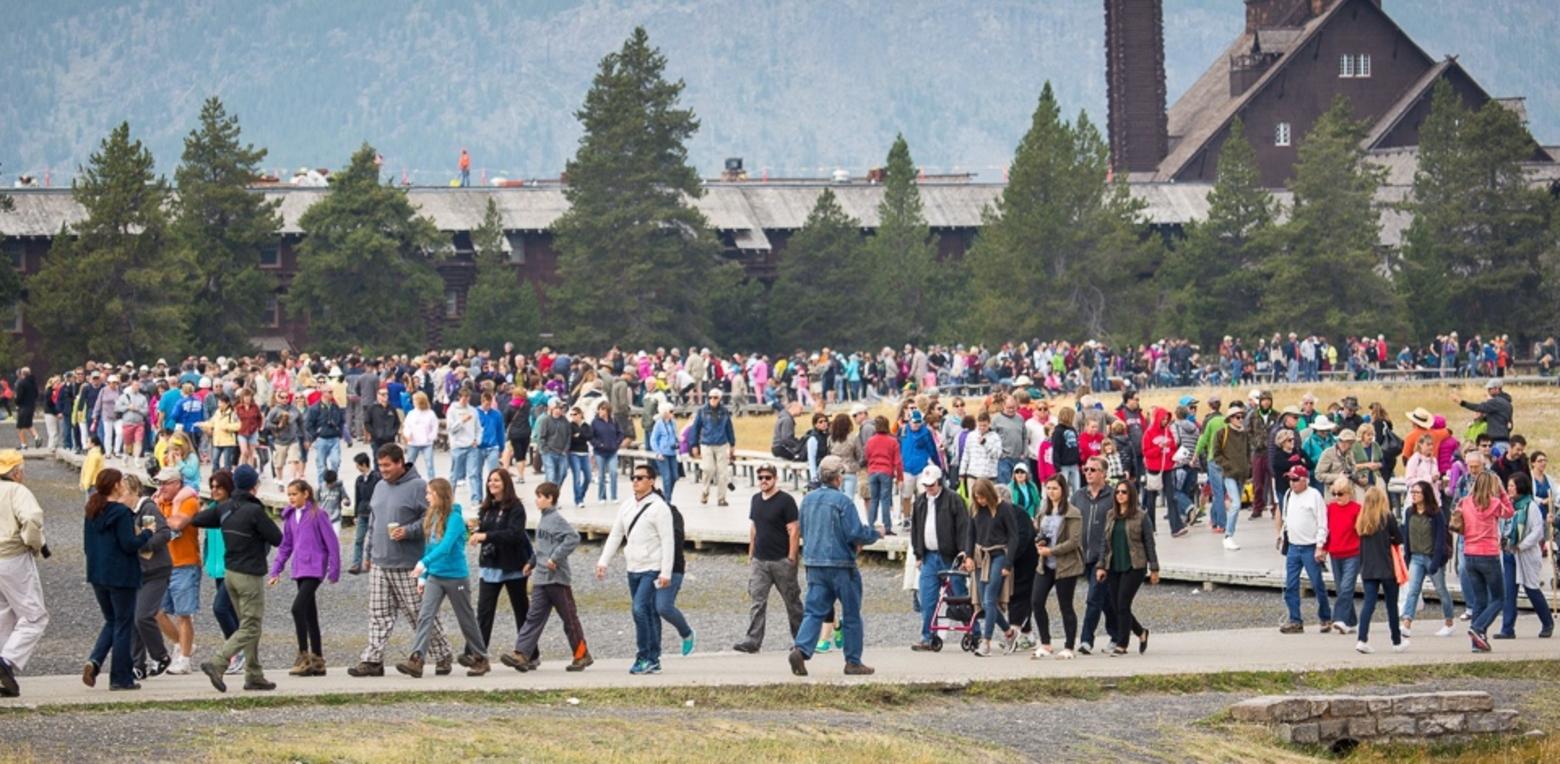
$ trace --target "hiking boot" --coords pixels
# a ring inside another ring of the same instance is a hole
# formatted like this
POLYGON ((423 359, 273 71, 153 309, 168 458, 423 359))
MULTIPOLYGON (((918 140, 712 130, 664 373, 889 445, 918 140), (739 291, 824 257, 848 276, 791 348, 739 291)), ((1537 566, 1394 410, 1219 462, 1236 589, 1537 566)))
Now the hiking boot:
POLYGON ((453 670, 453 662, 448 656, 446 658, 436 663, 435 673, 439 676, 445 676, 451 674, 453 670))
POLYGON ((799 648, 793 647, 788 656, 788 660, 792 673, 797 676, 807 676, 806 658, 799 648))
POLYGON ((224 668, 212 661, 207 661, 200 664, 200 669, 209 679, 214 688, 221 692, 226 692, 227 688, 224 679, 224 668))
POLYGON ((871 675, 876 671, 872 668, 861 663, 847 663, 844 668, 844 675, 871 675))
POLYGON ((413 653, 405 660, 396 664, 395 668, 399 672, 405 675, 415 678, 422 678, 425 663, 420 653, 413 653))
POLYGON ((1298 622, 1289 622, 1281 626, 1279 630, 1281 634, 1299 634, 1304 632, 1304 627, 1302 623, 1298 622))
POLYGON ((276 683, 267 680, 263 677, 247 679, 242 688, 247 691, 271 691, 276 689, 276 683))
POLYGON ((472 677, 486 675, 491 669, 491 665, 487 658, 480 656, 472 658, 467 668, 467 676, 472 677))
POLYGON ((571 672, 577 672, 582 671, 594 663, 593 658, 588 651, 583 654, 568 665, 565 670, 571 672))
POLYGON ((289 676, 308 676, 310 671, 311 661, 311 656, 309 653, 300 651, 296 657, 295 662, 288 672, 289 676))
POLYGON ((310 658, 309 673, 305 676, 327 676, 327 666, 325 661, 322 656, 310 654, 310 658))
POLYGON ((469 668, 475 664, 475 656, 468 652, 463 652, 458 656, 456 658, 456 663, 463 667, 469 668))
POLYGON ((501 655, 499 659, 502 664, 522 672, 529 671, 528 660, 517 652, 509 652, 501 655))
POLYGON ((384 668, 383 663, 363 661, 348 668, 347 671, 348 675, 354 677, 380 677, 384 676, 384 668))

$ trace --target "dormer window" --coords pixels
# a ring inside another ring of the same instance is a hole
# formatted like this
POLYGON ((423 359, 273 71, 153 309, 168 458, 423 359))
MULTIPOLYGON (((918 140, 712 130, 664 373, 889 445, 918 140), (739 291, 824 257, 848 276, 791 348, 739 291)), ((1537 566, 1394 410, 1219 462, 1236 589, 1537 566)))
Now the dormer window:
POLYGON ((1274 145, 1280 147, 1287 147, 1291 145, 1291 127, 1289 122, 1278 122, 1275 128, 1274 139, 1274 145))
POLYGON ((1369 78, 1371 74, 1371 56, 1367 54, 1346 54, 1339 57, 1339 78, 1369 78))

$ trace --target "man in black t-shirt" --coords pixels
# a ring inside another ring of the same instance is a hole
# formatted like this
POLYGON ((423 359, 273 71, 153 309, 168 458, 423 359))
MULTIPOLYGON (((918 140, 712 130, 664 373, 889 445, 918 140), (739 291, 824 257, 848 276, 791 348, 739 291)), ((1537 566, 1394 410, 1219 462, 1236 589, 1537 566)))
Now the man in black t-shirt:
POLYGON ((746 639, 733 647, 736 651, 757 654, 764 638, 769 593, 772 586, 778 590, 786 609, 793 640, 802 620, 803 608, 797 574, 799 554, 799 513, 795 498, 778 488, 776 467, 765 463, 756 470, 761 492, 752 496, 750 514, 750 575, 751 619, 746 639))

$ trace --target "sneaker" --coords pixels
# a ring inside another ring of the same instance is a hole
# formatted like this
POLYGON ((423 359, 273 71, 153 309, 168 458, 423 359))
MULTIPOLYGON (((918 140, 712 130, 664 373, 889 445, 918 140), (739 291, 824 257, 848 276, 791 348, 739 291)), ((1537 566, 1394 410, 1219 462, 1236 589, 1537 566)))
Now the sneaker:
POLYGON ((1323 620, 1320 624, 1319 632, 1323 634, 1328 634, 1331 630, 1334 622, 1330 620, 1323 620))
POLYGON ((1005 655, 1011 655, 1018 649, 1018 633, 1016 628, 1010 628, 1006 635, 1002 643, 1002 653, 1005 655))
MULTIPOLYGON (((582 671, 594 663, 593 658, 588 651, 571 662, 565 669, 567 672, 577 672, 582 671)), ((532 662, 532 665, 538 665, 538 662, 532 662)))
POLYGON ((636 660, 629 670, 630 675, 641 675, 647 673, 647 662, 643 660, 636 660))
POLYGON ((843 649, 844 643, 843 628, 836 628, 833 638, 834 646, 837 648, 843 649))
POLYGON ((1355 651, 1362 654, 1370 654, 1374 652, 1374 650, 1368 643, 1361 641, 1357 641, 1355 647, 1355 651))
POLYGON ((1304 632, 1304 627, 1302 623, 1298 622, 1289 622, 1281 626, 1279 630, 1281 634, 1299 634, 1304 632))
POLYGON ((833 640, 820 640, 815 647, 815 653, 826 653, 832 650, 833 646, 833 640))
POLYGON ((133 691, 141 689, 141 684, 133 682, 128 685, 110 685, 110 691, 133 691))
POLYGON ((1411 636, 1411 629, 1412 625, 1410 621, 1400 622, 1400 632, 1403 637, 1407 637, 1411 636))
POLYGON ((1043 644, 1037 647, 1036 647, 1031 656, 1032 659, 1041 659, 1053 657, 1053 653, 1051 646, 1043 644))
POLYGON ((1491 647, 1486 637, 1473 629, 1469 629, 1467 633, 1469 635, 1473 651, 1476 652, 1491 652, 1491 647))
POLYGON ((1471 616, 1468 610, 1465 610, 1460 613, 1457 620, 1466 621, 1471 621, 1471 616))
POLYGON ((1493 636, 1493 639, 1500 640, 1506 640, 1515 639, 1515 633, 1510 633, 1499 632, 1493 636))
POLYGON ((844 675, 872 675, 876 670, 863 664, 855 663, 847 663, 844 668, 844 675))
POLYGON ((243 673, 247 663, 247 658, 241 653, 232 657, 229 661, 225 674, 230 675, 239 675, 243 673))
POLYGON ((1445 625, 1435 633, 1435 636, 1440 637, 1448 637, 1454 635, 1454 628, 1450 625, 1445 625))
POLYGON ((747 642, 740 642, 733 646, 733 651, 749 654, 755 654, 760 651, 760 647, 747 642))
POLYGON ((1172 537, 1178 538, 1186 536, 1189 532, 1187 528, 1184 527, 1180 529, 1172 532, 1172 537))
POLYGON ((350 575, 359 575, 363 572, 360 566, 354 565, 347 570, 350 575))
POLYGON ((662 666, 659 660, 655 660, 651 661, 647 661, 643 673, 650 674, 658 674, 662 673, 662 666))
POLYGON ((364 661, 348 668, 347 672, 349 676, 358 677, 380 677, 384 676, 384 667, 382 662, 368 662, 364 661))
POLYGON ((225 693, 227 689, 223 674, 222 667, 211 661, 205 661, 200 666, 201 671, 207 676, 214 688, 221 692, 225 693))
POLYGON ((1074 658, 1074 654, 1072 650, 1064 649, 1054 655, 1056 658, 1062 660, 1069 660, 1074 658))
POLYGON ((0 697, 18 697, 20 693, 18 684, 15 677, 15 668, 5 659, 0 657, 0 697))
POLYGON ((1551 626, 1544 628, 1539 632, 1537 636, 1544 639, 1552 638, 1553 632, 1553 626, 1551 626))
MULTIPOLYGON (((1343 625, 1341 629, 1340 633, 1345 635, 1356 634, 1358 629, 1357 626, 1351 625, 1343 625)), ((1335 628, 1339 627, 1335 622, 1335 628)))
POLYGON ((1405 652, 1410 646, 1410 640, 1404 637, 1401 641, 1393 646, 1393 651, 1398 653, 1405 652))
POLYGON ((1091 655, 1093 650, 1092 642, 1084 642, 1079 644, 1077 649, 1077 653, 1083 655, 1091 655))
POLYGON ((720 499, 717 503, 719 507, 729 507, 729 502, 725 499, 720 499))
POLYGON ((1223 541, 1223 548, 1227 551, 1238 551, 1242 548, 1235 542, 1233 538, 1226 536, 1223 541))
POLYGON ((788 656, 788 663, 793 674, 797 676, 807 676, 806 657, 802 653, 799 648, 793 647, 788 656))
POLYGON ((921 641, 911 645, 910 650, 917 652, 933 652, 935 651, 931 643, 927 641, 921 641))
POLYGON ((247 691, 271 691, 276 689, 276 683, 267 680, 263 678, 246 680, 242 688, 247 691))
POLYGON ((1016 650, 1028 651, 1033 649, 1037 645, 1030 636, 1021 634, 1017 645, 1016 650))
POLYGON ((701 494, 700 504, 708 505, 709 497, 708 493, 701 494))
POLYGON ((694 651, 696 643, 696 632, 690 631, 689 635, 682 639, 681 652, 681 656, 688 656, 694 651))
POLYGON ((991 640, 981 640, 981 641, 977 648, 973 653, 975 657, 989 657, 991 653, 991 640))
POLYGON ((154 660, 150 666, 146 669, 146 676, 151 677, 158 676, 166 672, 173 662, 170 657, 164 656, 163 658, 154 660))

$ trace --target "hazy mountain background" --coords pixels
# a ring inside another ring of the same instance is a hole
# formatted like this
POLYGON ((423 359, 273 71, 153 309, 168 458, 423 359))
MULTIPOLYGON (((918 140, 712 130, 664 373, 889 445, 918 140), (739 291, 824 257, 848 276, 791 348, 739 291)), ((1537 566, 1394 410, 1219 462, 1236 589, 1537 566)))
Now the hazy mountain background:
MULTIPOLYGON (((626 0, 619 2, 562 0, 141 0, 12 0, 0 30, 0 180, 8 187, 17 172, 51 173, 56 184, 66 182, 112 126, 125 119, 170 174, 204 97, 218 94, 241 119, 247 139, 270 149, 267 168, 340 166, 364 139, 381 149, 389 172, 423 183, 447 183, 462 145, 473 155, 474 176, 556 177, 577 144, 577 109, 599 61, 641 23, 669 59, 669 74, 687 81, 685 100, 703 121, 689 154, 706 175, 716 174, 726 156, 743 156, 753 175, 819 175, 840 166, 858 172, 881 163, 896 131, 903 131, 919 164, 931 171, 973 171, 999 178, 1048 78, 1071 115, 1083 108, 1104 129, 1103 4, 1098 0, 626 0)), ((1493 95, 1526 95, 1534 134, 1544 143, 1560 143, 1560 51, 1552 35, 1560 26, 1560 4, 1550 0, 1385 0, 1385 7, 1432 56, 1452 52, 1493 95)), ((1165 0, 1167 68, 1172 103, 1243 28, 1241 0, 1165 0)))

